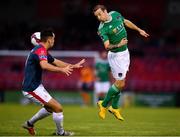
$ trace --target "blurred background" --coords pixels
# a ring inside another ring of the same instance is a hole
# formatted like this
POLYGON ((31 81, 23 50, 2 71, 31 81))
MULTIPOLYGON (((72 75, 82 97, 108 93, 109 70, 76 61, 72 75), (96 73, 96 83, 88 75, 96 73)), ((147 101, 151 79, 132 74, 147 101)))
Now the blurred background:
MULTIPOLYGON (((24 104, 28 103, 28 101, 24 99, 21 93, 21 85, 23 77, 23 71, 26 57, 29 50, 33 48, 29 37, 35 32, 39 31, 43 28, 47 27, 51 27, 55 30, 56 38, 55 46, 50 52, 54 56, 70 63, 74 63, 82 58, 86 58, 88 66, 94 69, 95 62, 100 52, 104 50, 103 44, 97 34, 98 22, 92 13, 92 8, 98 3, 104 4, 108 9, 109 11, 114 10, 118 11, 126 18, 130 20, 150 34, 150 39, 143 39, 137 32, 127 29, 129 42, 128 44, 131 56, 131 63, 130 70, 127 76, 127 80, 125 92, 128 97, 126 97, 128 105, 130 101, 133 105, 141 106, 143 105, 155 107, 162 106, 180 106, 180 34, 180 1, 176 0, 158 0, 155 2, 151 0, 110 0, 112 1, 102 0, 99 1, 93 0, 19 0, 1 0, 0 3, 0 102, 20 102, 24 104)), ((81 95, 80 82, 81 70, 75 70, 73 74, 69 77, 61 74, 46 72, 43 77, 43 82, 45 87, 49 92, 51 94, 62 103, 73 104, 84 104, 81 95)), ((91 105, 95 101, 93 83, 90 87, 91 105)))

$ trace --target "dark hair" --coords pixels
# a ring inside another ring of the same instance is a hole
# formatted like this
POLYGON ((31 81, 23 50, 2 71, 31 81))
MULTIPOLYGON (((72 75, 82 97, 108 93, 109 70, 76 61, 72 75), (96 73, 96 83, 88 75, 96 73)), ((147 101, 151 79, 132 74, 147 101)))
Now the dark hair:
POLYGON ((99 5, 96 5, 93 9, 93 13, 97 11, 99 9, 101 9, 103 11, 108 9, 103 5, 97 4, 99 5))
POLYGON ((54 35, 53 29, 49 28, 47 29, 42 30, 40 34, 41 40, 42 42, 46 42, 48 38, 49 37, 53 37, 54 35))

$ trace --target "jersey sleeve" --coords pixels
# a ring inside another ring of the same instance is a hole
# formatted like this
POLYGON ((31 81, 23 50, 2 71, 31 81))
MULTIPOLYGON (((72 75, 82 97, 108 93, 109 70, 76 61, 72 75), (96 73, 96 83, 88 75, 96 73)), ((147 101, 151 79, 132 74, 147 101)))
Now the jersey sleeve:
POLYGON ((54 56, 53 58, 48 52, 48 63, 53 63, 55 59, 54 60, 54 56))
POLYGON ((124 17, 121 15, 122 14, 116 11, 115 12, 115 13, 117 17, 117 19, 122 19, 123 23, 124 21, 124 17))
POLYGON ((47 61, 48 60, 47 55, 47 50, 44 48, 38 48, 40 49, 36 50, 35 54, 38 56, 39 60, 39 61, 46 60, 47 61))

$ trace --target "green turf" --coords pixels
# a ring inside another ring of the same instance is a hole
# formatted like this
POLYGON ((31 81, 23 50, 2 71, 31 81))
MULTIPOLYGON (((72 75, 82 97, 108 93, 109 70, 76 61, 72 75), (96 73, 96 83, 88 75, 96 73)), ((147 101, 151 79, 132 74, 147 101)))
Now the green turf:
MULTIPOLYGON (((105 121, 98 118, 97 112, 97 108, 93 107, 86 108, 82 108, 79 106, 64 106, 64 113, 65 117, 64 124, 65 129, 75 132, 75 135, 80 136, 133 136, 131 135, 138 136, 151 136, 155 135, 162 136, 176 136, 180 135, 180 109, 174 108, 129 108, 124 110, 123 115, 126 121, 122 122, 117 120, 110 114, 108 112, 105 121)), ((21 128, 21 124, 26 120, 32 116, 40 107, 33 105, 22 106, 17 104, 0 104, 0 135, 3 136, 28 136, 27 132, 21 128)), ((54 132, 55 126, 52 120, 51 115, 50 117, 38 122, 36 125, 36 129, 39 136, 47 136, 54 132)))

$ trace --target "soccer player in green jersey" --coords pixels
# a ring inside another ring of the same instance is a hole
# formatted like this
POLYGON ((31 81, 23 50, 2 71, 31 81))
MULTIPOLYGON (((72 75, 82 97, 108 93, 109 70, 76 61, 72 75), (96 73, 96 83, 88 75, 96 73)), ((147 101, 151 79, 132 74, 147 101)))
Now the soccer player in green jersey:
POLYGON ((109 110, 108 111, 112 113, 118 120, 124 120, 119 110, 119 106, 118 104, 121 93, 125 85, 125 82, 126 74, 129 68, 130 61, 129 52, 127 46, 127 41, 128 43, 127 37, 127 33, 125 27, 138 31, 140 35, 146 37, 150 36, 146 32, 138 27, 130 21, 124 18, 120 13, 116 11, 112 11, 108 13, 106 7, 103 5, 96 5, 93 10, 94 15, 95 15, 100 22, 100 24, 98 30, 98 34, 101 38, 104 44, 105 49, 108 50, 108 59, 111 69, 114 79, 115 77, 115 81, 114 83, 109 89, 104 100, 102 101, 98 101, 99 113, 100 118, 105 119, 106 113, 107 108, 109 110), (112 104, 109 108, 108 106, 112 100, 112 104))
POLYGON ((106 90, 110 88, 110 67, 107 59, 107 55, 106 51, 102 51, 100 54, 99 58, 97 60, 96 58, 95 65, 95 77, 96 75, 95 80, 94 86, 95 90, 94 88, 95 94, 95 101, 104 99, 105 95, 108 91, 106 90))

